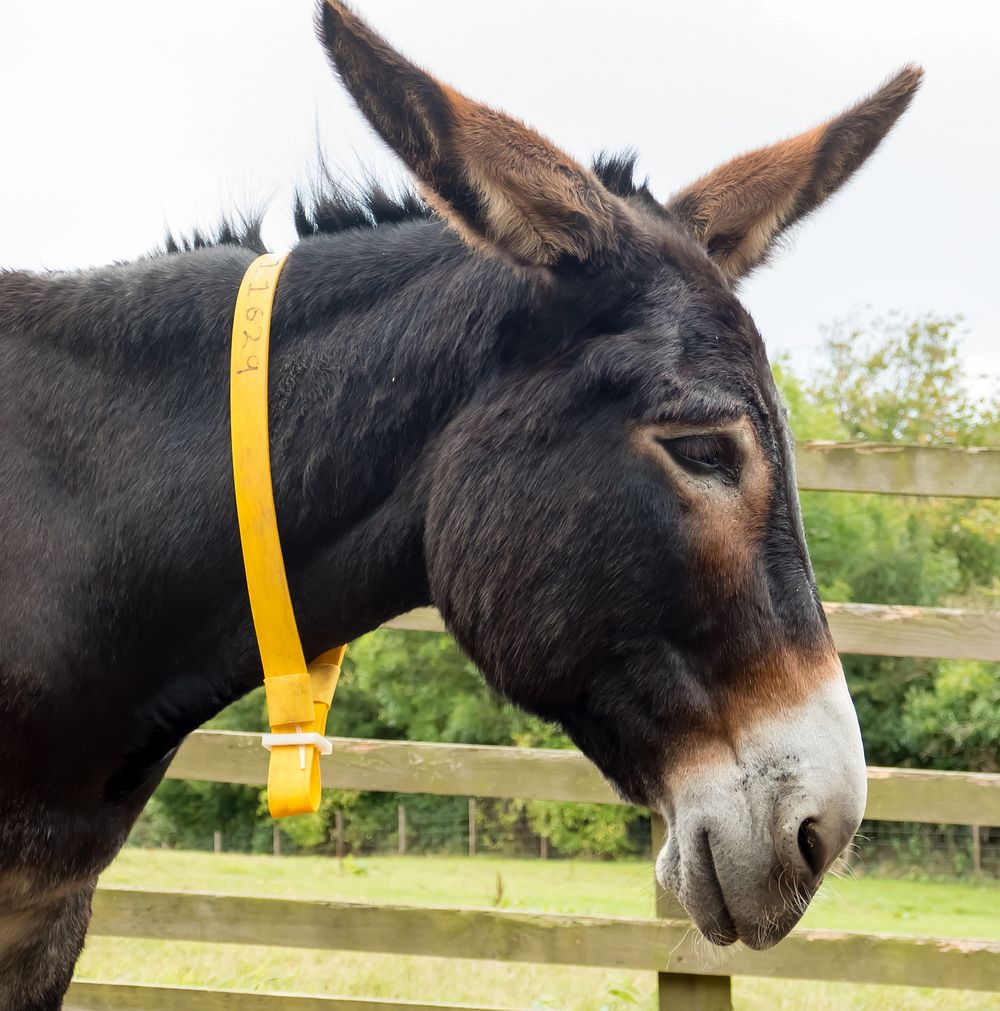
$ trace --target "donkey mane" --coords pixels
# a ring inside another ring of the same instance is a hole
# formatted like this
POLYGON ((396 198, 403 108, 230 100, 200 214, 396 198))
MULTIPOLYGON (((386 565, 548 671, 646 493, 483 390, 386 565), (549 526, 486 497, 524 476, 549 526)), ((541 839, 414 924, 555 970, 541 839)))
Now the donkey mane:
MULTIPOLYGON (((361 185, 339 177, 321 160, 315 181, 306 188, 296 189, 293 205, 293 221, 300 242, 322 235, 333 235, 414 221, 431 219, 437 216, 413 188, 405 187, 394 193, 387 190, 369 173, 363 171, 361 185)), ((189 234, 175 235, 168 232, 162 246, 151 253, 154 257, 206 248, 234 246, 259 254, 269 251, 262 234, 264 208, 247 213, 239 213, 232 217, 223 217, 213 231, 195 229, 189 234)), ((637 184, 635 177, 637 156, 632 150, 618 153, 601 152, 592 162, 594 172, 609 191, 622 198, 639 198, 653 207, 658 206, 645 181, 637 184)))

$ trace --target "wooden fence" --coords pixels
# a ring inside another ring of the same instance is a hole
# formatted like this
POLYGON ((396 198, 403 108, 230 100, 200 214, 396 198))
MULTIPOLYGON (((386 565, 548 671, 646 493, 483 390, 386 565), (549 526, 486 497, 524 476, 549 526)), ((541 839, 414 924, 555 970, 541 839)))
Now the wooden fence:
MULTIPOLYGON (((101 887, 95 897, 92 933, 101 935, 279 946, 644 970, 658 972, 660 1008, 721 1011, 731 1006, 730 976, 741 975, 1000 991, 1000 942, 799 930, 768 952, 735 951, 721 964, 705 964, 683 913, 665 896, 658 893, 654 920, 536 914, 482 909, 393 906, 101 887)), ((325 766, 325 784, 331 788, 621 804, 593 766, 576 752, 335 738, 333 757, 325 766)), ((859 492, 1000 498, 1000 450, 857 446, 811 443, 798 448, 800 488, 859 492)), ((825 604, 841 652, 1000 661, 1000 614, 946 609, 853 604, 825 604)), ((77 980, 71 988, 66 1008, 148 1011, 425 1011, 431 1008, 474 1011, 466 1006, 357 998, 257 993, 77 980)), ((867 817, 876 820, 1000 825, 1000 776, 870 768, 867 817)), ((256 735, 199 731, 186 741, 167 774, 173 778, 257 785, 265 783, 267 759, 256 735)), ((422 609, 388 623, 390 627, 427 631, 443 629, 437 612, 422 609)))

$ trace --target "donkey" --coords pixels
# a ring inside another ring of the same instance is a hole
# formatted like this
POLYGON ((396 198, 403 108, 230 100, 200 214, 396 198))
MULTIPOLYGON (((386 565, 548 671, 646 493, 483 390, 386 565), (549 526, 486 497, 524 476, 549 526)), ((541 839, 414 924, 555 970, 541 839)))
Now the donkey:
MULTIPOLYGON (((491 687, 515 704, 560 724, 626 798, 662 813, 671 829, 656 870, 710 942, 766 948, 787 934, 861 820, 867 787, 859 726, 816 591, 797 505, 791 437, 758 330, 734 293, 739 280, 766 260, 782 235, 836 191, 872 152, 912 99, 922 72, 910 66, 852 109, 799 136, 733 159, 660 204, 621 159, 585 168, 529 127, 456 91, 407 61, 340 2, 319 3, 317 30, 336 73, 377 132, 412 171, 428 212, 407 214, 375 196, 362 224, 323 228, 323 212, 298 208, 301 235, 278 286, 270 395, 275 494, 294 604, 307 655, 314 655, 416 606, 434 604, 491 687)), ((234 299, 256 243, 253 237, 78 273, 0 274, 0 871, 0 1006, 11 1011, 59 1008, 85 935, 96 877, 115 855, 185 735, 262 681, 237 535, 228 433, 228 346, 234 299)))

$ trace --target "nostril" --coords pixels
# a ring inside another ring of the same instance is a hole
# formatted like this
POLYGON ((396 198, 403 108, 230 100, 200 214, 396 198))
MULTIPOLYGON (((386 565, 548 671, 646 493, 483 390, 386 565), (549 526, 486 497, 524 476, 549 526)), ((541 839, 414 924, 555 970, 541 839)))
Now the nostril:
POLYGON ((826 857, 825 848, 815 820, 807 817, 799 826, 797 839, 799 850, 806 864, 814 875, 818 878, 826 868, 826 857))

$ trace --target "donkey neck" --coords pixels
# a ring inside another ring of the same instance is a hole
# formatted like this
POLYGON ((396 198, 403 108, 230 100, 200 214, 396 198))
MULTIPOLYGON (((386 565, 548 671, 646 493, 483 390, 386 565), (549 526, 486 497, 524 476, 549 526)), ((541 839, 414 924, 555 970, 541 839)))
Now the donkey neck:
MULTIPOLYGON (((214 709, 255 683, 260 674, 244 583, 231 479, 227 368, 232 315, 238 284, 253 254, 224 246, 72 275, 7 275, 0 286, 0 429, 10 462, 25 475, 44 468, 75 531, 51 576, 55 587, 68 576, 83 580, 94 613, 78 616, 89 631, 66 633, 91 642, 91 660, 78 653, 78 663, 106 671, 113 664, 139 693, 177 679, 221 672, 214 709)), ((272 337, 270 420, 275 498, 293 598, 306 652, 317 652, 428 600, 422 553, 423 506, 435 438, 466 402, 503 370, 505 320, 529 306, 530 282, 504 264, 476 257, 438 223, 421 222, 309 239, 294 249, 279 284, 272 337)), ((39 631, 24 642, 54 641, 39 631)), ((31 531, 32 517, 10 517, 31 531)))
POLYGON ((282 274, 276 307, 271 372, 272 463, 279 522, 305 646, 323 649, 335 624, 346 639, 403 610, 429 601, 422 553, 423 514, 436 438, 465 403, 499 376, 511 350, 506 334, 508 320, 529 308, 530 282, 507 266, 475 256, 437 223, 424 222, 308 241, 296 248, 282 274))

